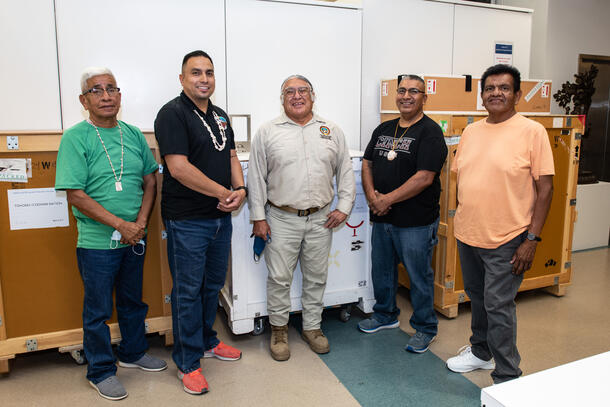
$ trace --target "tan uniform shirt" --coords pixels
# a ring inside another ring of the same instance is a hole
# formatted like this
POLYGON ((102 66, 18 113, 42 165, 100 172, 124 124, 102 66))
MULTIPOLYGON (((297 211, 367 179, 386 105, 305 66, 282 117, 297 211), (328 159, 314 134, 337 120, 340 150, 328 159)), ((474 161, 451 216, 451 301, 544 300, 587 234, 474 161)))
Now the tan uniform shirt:
POLYGON ((248 201, 251 220, 265 220, 265 204, 269 201, 278 206, 288 206, 298 210, 324 206, 330 204, 334 196, 333 179, 336 175, 338 201, 336 209, 349 215, 355 199, 355 179, 344 134, 338 126, 316 115, 303 127, 283 115, 262 125, 252 141, 247 178, 249 193, 248 201))

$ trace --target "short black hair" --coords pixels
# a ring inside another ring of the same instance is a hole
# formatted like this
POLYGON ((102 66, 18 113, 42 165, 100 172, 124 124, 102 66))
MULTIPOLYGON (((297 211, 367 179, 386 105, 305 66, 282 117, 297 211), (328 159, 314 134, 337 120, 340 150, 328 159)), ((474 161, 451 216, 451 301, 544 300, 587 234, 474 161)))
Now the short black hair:
POLYGON ((182 69, 184 69, 184 67, 188 61, 190 59, 196 57, 204 57, 210 60, 210 61, 213 65, 213 61, 209 54, 204 51, 200 50, 197 50, 190 52, 185 55, 182 62, 182 69))
POLYGON ((510 74, 513 78, 513 91, 516 92, 520 90, 521 76, 519 70, 513 66, 508 65, 504 64, 497 64, 488 68, 483 74, 481 78, 481 93, 483 93, 484 88, 486 79, 490 76, 495 75, 506 74, 510 74))
POLYGON ((424 79, 417 75, 411 74, 399 74, 397 80, 397 87, 403 79, 414 80, 415 80, 423 84, 425 90, 425 83, 424 79))

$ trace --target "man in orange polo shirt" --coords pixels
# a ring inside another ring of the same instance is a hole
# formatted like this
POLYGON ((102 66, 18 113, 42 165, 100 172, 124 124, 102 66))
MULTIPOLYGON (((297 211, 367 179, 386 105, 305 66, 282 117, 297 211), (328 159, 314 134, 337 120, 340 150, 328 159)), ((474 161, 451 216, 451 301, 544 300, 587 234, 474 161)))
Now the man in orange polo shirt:
POLYGON ((479 369, 493 369, 491 375, 495 384, 519 377, 522 373, 519 368, 520 358, 516 345, 517 326, 515 297, 523 278, 523 273, 531 267, 552 197, 554 168, 552 153, 547 134, 543 126, 518 114, 515 107, 521 96, 519 71, 515 67, 499 64, 487 69, 481 79, 481 93, 484 105, 489 114, 487 118, 470 125, 464 130, 451 170, 457 173, 458 206, 455 217, 455 230, 465 289, 471 300, 472 313, 470 346, 463 347, 458 355, 449 359, 446 364, 450 370, 461 373, 479 369))

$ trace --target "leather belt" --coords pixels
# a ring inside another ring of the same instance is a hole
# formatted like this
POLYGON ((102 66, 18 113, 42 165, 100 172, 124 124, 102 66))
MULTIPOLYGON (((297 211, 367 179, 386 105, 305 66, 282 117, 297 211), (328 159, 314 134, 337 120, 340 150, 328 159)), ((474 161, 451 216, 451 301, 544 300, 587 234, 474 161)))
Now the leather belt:
POLYGON ((284 211, 295 214, 300 217, 307 216, 308 216, 319 211, 322 208, 316 207, 310 208, 302 210, 297 209, 287 206, 279 206, 272 203, 272 202, 268 201, 268 203, 272 206, 284 211))

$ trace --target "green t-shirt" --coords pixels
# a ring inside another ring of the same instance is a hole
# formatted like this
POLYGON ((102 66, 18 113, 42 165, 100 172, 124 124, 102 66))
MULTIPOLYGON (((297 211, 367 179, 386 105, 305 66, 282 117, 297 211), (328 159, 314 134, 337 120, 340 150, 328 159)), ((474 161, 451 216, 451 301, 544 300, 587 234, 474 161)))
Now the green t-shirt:
MULTIPOLYGON (((59 190, 72 189, 80 189, 114 215, 127 221, 135 221, 141 206, 143 193, 143 176, 154 172, 158 167, 144 136, 138 128, 119 121, 123 134, 124 156, 123 162, 122 191, 116 191, 114 175, 107 156, 93 126, 84 120, 65 131, 62 137, 57 157, 55 189, 59 190)), ((113 228, 98 222, 86 216, 73 206, 72 211, 77 221, 78 235, 77 247, 92 249, 109 249, 113 228)), ((118 126, 113 128, 98 128, 101 137, 104 142, 118 178, 121 170, 121 154, 120 133, 118 126)), ((118 247, 126 246, 119 243, 118 247)))

